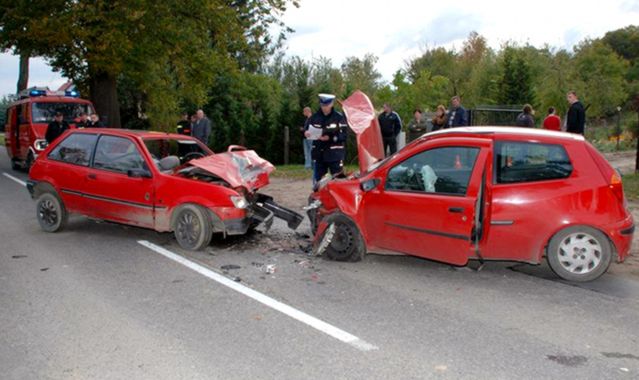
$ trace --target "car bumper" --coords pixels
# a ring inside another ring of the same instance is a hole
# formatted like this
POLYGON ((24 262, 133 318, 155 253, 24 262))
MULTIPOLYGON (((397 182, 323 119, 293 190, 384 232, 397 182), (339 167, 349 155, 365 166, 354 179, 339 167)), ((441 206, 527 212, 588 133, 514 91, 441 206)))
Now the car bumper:
POLYGON ((608 235, 615 246, 619 262, 623 262, 629 254, 631 248, 634 232, 635 234, 635 224, 632 215, 630 215, 625 219, 618 223, 611 225, 607 228, 608 235))
POLYGON ((37 185, 37 181, 31 180, 27 180, 26 183, 26 187, 30 194, 32 198, 34 197, 34 193, 36 185, 37 185))
POLYGON ((275 203, 272 197, 258 193, 257 199, 251 205, 248 210, 246 217, 224 220, 225 229, 226 235, 240 235, 244 234, 251 228, 263 224, 266 230, 270 229, 274 218, 278 218, 284 220, 291 229, 295 230, 303 220, 303 216, 289 209, 275 203))

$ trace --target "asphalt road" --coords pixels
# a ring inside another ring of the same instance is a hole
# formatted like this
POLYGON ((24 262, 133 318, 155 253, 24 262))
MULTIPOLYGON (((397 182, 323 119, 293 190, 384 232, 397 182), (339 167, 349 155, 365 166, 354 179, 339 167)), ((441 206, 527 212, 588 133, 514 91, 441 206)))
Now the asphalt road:
POLYGON ((65 231, 53 234, 43 233, 36 222, 34 203, 24 188, 2 172, 26 180, 26 173, 12 172, 4 148, 0 148, 0 374, 3 379, 127 379, 422 379, 426 378, 519 379, 538 378, 639 379, 639 280, 609 275, 583 287, 558 282, 545 266, 535 268, 507 263, 491 263, 478 272, 408 257, 369 256, 361 263, 348 264, 331 262, 307 255, 306 224, 297 235, 277 224, 272 232, 225 240, 216 239, 205 252, 190 253, 180 250, 171 235, 73 217, 65 231), (204 269, 197 272, 140 244, 140 240, 152 242, 204 269), (301 321, 247 295, 254 291, 260 296, 307 314, 301 321), (313 326, 306 317, 321 321, 358 340, 357 345, 328 334, 326 326, 313 326), (208 277, 205 273, 232 279, 244 294, 208 277))

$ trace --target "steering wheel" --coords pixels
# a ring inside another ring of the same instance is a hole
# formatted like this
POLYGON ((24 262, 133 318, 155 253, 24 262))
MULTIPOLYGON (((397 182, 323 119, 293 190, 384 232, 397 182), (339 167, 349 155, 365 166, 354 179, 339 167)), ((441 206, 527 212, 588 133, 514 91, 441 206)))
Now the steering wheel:
POLYGON ((183 163, 185 163, 191 160, 196 158, 200 158, 205 157, 205 154, 201 152, 190 152, 185 155, 184 155, 182 159, 183 163))

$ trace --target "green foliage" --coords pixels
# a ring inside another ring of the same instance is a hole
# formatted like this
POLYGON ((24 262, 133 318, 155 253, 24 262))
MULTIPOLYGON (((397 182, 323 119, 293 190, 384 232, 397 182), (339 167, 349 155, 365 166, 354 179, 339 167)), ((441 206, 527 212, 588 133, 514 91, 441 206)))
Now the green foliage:
POLYGON ((639 173, 633 173, 635 174, 623 175, 622 181, 624 189, 624 193, 627 199, 631 201, 639 201, 639 173))
POLYGON ((0 99, 0 129, 3 130, 6 123, 6 112, 8 107, 11 102, 11 100, 7 97, 5 96, 0 99))
POLYGON ((535 104, 535 93, 534 93, 530 66, 520 50, 508 46, 502 51, 501 64, 501 78, 499 84, 499 88, 498 101, 502 104, 514 105, 535 104))

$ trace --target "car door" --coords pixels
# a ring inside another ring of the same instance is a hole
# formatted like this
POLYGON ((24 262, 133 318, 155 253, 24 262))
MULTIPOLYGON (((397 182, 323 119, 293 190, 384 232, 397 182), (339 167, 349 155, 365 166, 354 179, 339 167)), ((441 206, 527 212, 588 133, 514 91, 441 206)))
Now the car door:
POLYGON ((152 228, 154 224, 154 209, 153 205, 154 197, 153 180, 147 164, 134 141, 126 137, 107 135, 101 135, 97 143, 96 150, 92 165, 87 171, 85 195, 93 216, 100 218, 143 227, 152 228))
POLYGON ((459 139, 449 142, 435 141, 425 145, 424 149, 389 166, 383 181, 383 187, 367 193, 365 218, 369 231, 378 231, 372 234, 372 245, 386 250, 408 254, 459 265, 465 264, 473 247, 471 237, 474 225, 475 211, 480 190, 486 160, 490 153, 490 144, 489 140, 471 139, 459 139))
POLYGON ((66 208, 70 211, 85 214, 89 212, 90 208, 86 203, 83 196, 85 189, 87 172, 97 139, 97 134, 79 133, 72 133, 67 136, 50 151, 45 162, 48 176, 58 190, 66 208))

